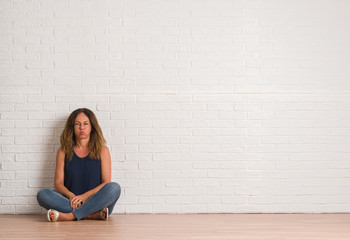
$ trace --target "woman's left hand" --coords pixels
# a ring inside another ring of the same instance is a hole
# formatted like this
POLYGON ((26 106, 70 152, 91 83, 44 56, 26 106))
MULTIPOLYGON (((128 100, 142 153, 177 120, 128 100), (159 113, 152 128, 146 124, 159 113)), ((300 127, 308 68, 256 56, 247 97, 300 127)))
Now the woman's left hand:
POLYGON ((71 201, 72 203, 77 205, 80 206, 87 201, 89 197, 87 195, 83 194, 81 195, 75 196, 75 197, 71 199, 71 201))

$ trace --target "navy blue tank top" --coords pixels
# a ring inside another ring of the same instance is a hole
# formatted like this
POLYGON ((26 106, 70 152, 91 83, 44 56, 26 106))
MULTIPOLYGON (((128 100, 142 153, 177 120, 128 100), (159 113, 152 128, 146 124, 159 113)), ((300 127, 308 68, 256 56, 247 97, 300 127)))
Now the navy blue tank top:
POLYGON ((72 192, 76 195, 80 195, 98 186, 101 182, 101 161, 99 158, 98 160, 89 158, 89 154, 85 157, 81 158, 77 156, 75 152, 71 161, 69 161, 66 156, 65 160, 64 181, 64 185, 68 190, 72 192))

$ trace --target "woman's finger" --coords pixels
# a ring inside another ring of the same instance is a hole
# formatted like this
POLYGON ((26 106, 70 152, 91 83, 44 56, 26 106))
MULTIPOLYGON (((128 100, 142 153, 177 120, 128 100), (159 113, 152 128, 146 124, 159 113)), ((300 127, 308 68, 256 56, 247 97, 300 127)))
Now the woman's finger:
POLYGON ((73 209, 73 210, 77 207, 75 206, 76 204, 74 200, 73 198, 70 202, 70 204, 73 209))
POLYGON ((77 209, 79 206, 79 204, 75 204, 75 208, 73 209, 77 209))

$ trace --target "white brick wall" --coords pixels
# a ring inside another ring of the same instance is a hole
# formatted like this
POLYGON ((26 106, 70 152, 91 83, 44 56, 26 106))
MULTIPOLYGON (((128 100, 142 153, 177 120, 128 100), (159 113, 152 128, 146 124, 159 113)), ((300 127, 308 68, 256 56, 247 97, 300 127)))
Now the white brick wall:
POLYGON ((39 213, 43 211, 37 204, 35 197, 39 189, 53 186, 54 163, 60 135, 69 112, 79 107, 88 107, 97 114, 111 150, 113 179, 122 185, 122 195, 115 210, 120 213, 265 212, 350 212, 350 81, 350 1, 316 0, 297 1, 291 0, 159 0, 85 0, 5 0, 0 2, 0 154, 0 213, 39 213))

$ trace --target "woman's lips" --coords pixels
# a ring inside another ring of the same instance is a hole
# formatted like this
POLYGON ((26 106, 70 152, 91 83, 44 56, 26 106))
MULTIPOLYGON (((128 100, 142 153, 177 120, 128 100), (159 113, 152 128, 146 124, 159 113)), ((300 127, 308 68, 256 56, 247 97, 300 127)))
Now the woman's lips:
POLYGON ((83 135, 84 133, 84 131, 81 131, 80 134, 83 135))

